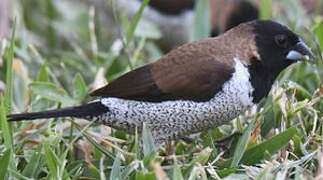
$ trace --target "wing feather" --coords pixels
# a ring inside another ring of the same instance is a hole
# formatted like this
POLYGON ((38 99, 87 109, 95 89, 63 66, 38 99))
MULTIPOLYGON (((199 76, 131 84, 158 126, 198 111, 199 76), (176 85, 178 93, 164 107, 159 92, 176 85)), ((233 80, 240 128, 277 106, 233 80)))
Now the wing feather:
POLYGON ((234 59, 228 60, 228 55, 225 53, 210 52, 206 49, 200 48, 200 44, 189 44, 191 45, 179 47, 154 63, 146 65, 137 69, 127 73, 109 84, 91 93, 92 96, 115 97, 132 100, 136 100, 154 102, 158 102, 168 100, 183 100, 206 101, 213 97, 218 92, 222 89, 223 84, 230 79, 234 70, 232 64, 234 59))

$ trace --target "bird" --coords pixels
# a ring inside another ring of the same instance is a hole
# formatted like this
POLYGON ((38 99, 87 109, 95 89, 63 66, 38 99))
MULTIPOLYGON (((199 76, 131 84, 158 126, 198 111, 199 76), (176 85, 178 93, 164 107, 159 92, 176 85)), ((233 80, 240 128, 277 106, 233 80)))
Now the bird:
MULTIPOLYGON (((199 1, 195 0, 150 0, 148 5, 143 12, 142 16, 142 20, 150 22, 157 26, 161 33, 162 37, 157 41, 160 48, 165 52, 185 43, 190 42, 194 21, 194 10, 195 4, 199 1)), ((209 0, 210 24, 210 37, 214 37, 242 23, 257 19, 259 16, 259 11, 257 5, 247 0, 209 0)), ((124 14, 131 18, 135 15, 141 4, 142 0, 136 0, 132 1, 124 0, 118 0, 110 4, 110 9, 116 9, 116 11, 124 14)), ((114 12, 111 10, 107 10, 107 12, 114 12)))
POLYGON ((121 130, 133 135, 138 130, 140 134, 144 126, 150 129, 155 143, 161 144, 226 124, 258 103, 267 96, 277 76, 286 68, 299 61, 313 58, 313 53, 300 36, 290 30, 285 26, 272 20, 256 20, 241 24, 219 36, 185 44, 174 49, 156 61, 133 70, 121 76, 105 86, 91 92, 90 95, 98 98, 83 105, 58 109, 36 112, 7 115, 9 121, 31 120, 48 118, 71 117, 80 118, 109 126, 121 130))
MULTIPOLYGON (((259 15, 258 5, 246 0, 213 0, 209 2, 211 32, 210 36, 214 37, 240 24, 240 23, 247 22, 253 20, 258 19, 259 15)), ((183 14, 189 14, 194 11, 194 7, 197 1, 193 0, 150 0, 149 3, 149 7, 159 12, 161 17, 164 15, 170 17, 178 16, 183 18, 183 14)), ((191 19, 189 23, 193 23, 193 19, 191 19)), ((161 24, 164 26, 168 26, 166 21, 166 24, 161 24)), ((182 29, 183 32, 186 29, 182 29)))

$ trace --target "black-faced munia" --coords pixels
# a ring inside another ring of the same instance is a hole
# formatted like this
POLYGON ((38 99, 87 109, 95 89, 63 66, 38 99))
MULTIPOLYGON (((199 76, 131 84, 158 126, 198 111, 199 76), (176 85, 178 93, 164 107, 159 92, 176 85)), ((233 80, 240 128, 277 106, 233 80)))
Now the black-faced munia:
POLYGON ((209 38, 199 41, 183 45, 171 51, 157 61, 129 72, 107 85, 90 94, 100 98, 85 105, 33 113, 13 114, 8 116, 10 121, 29 120, 44 118, 63 117, 76 117, 98 122, 114 128, 123 130, 129 133, 134 133, 136 128, 141 131, 144 122, 150 128, 156 143, 160 143, 210 129, 229 122, 258 102, 268 94, 275 79, 279 73, 290 65, 313 54, 300 37, 281 24, 271 21, 259 21, 255 20, 238 26, 215 38, 209 38))

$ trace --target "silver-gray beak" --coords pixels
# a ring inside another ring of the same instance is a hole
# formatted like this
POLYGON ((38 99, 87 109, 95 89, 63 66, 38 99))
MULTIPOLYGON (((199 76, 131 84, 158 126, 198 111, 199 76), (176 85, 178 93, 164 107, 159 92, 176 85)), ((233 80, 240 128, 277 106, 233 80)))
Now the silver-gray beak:
POLYGON ((314 58, 314 56, 310 48, 301 40, 301 41, 296 44, 289 52, 286 57, 289 60, 295 60, 295 61, 303 59, 309 60, 314 58))

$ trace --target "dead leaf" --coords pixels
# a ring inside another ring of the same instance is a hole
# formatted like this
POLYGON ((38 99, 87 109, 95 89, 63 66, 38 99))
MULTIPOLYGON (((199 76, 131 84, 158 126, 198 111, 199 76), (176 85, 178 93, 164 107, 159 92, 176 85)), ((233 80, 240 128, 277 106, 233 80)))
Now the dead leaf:
POLYGON ((93 159, 92 155, 93 151, 93 146, 87 141, 83 140, 79 140, 76 145, 78 148, 78 149, 82 151, 84 156, 85 162, 89 163, 87 164, 92 164, 93 159))
POLYGON ((256 144, 257 138, 257 136, 258 138, 261 132, 261 124, 259 120, 257 120, 256 123, 256 127, 251 134, 250 140, 249 143, 254 144, 256 144))
POLYGON ((169 179, 166 173, 161 166, 159 162, 154 162, 152 165, 155 175, 157 179, 158 180, 167 180, 169 179))
POLYGON ((25 81, 26 82, 28 82, 29 81, 28 70, 26 66, 21 59, 17 58, 16 57, 13 61, 13 69, 16 74, 20 76, 19 77, 25 81))
POLYGON ((319 89, 320 95, 323 95, 323 84, 322 84, 319 89))

